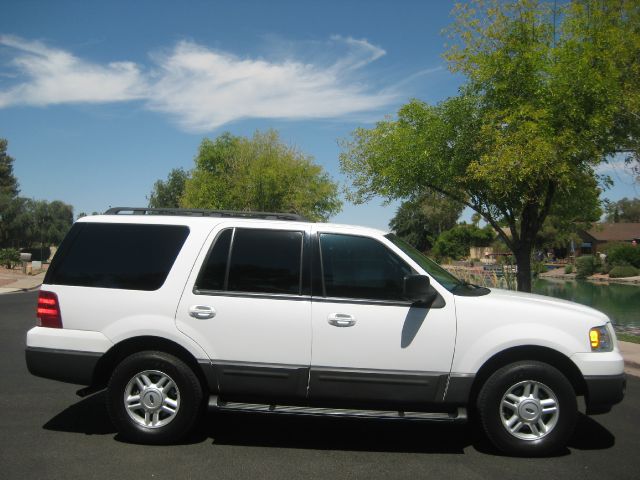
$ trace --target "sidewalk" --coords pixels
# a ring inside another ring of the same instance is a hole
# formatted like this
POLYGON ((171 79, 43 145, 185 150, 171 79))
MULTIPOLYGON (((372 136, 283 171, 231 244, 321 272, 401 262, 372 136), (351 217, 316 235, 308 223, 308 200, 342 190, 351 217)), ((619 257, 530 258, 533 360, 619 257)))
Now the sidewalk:
POLYGON ((7 293, 11 293, 34 289, 41 285, 46 272, 43 271, 35 275, 29 276, 22 275, 18 276, 14 275, 1 275, 0 282, 0 294, 7 293))
POLYGON ((633 343, 627 342, 619 342, 619 347, 622 354, 625 360, 625 372, 629 375, 637 376, 640 377, 640 344, 633 343))

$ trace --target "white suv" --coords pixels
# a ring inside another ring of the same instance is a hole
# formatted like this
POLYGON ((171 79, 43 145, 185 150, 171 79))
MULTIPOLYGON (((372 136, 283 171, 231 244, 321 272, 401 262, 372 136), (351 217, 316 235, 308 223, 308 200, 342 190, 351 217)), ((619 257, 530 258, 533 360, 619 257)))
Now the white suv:
POLYGON ((115 208, 103 215, 82 218, 72 227, 48 270, 38 299, 37 326, 27 333, 26 359, 31 374, 87 386, 78 393, 85 395, 106 388, 110 418, 123 436, 137 442, 154 443, 173 442, 188 433, 205 407, 229 410, 462 422, 475 411, 489 439, 505 453, 542 456, 564 446, 572 432, 577 414, 576 395, 584 395, 588 413, 604 413, 623 399, 626 382, 621 357, 610 321, 604 314, 584 306, 547 297, 473 286, 460 281, 394 235, 367 228, 307 222, 291 214, 115 208))

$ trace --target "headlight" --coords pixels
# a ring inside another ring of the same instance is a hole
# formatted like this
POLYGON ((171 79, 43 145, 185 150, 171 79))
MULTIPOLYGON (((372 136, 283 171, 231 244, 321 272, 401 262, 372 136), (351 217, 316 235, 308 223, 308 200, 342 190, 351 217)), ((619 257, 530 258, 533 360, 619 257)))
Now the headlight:
POLYGON ((608 352, 613 350, 613 342, 610 334, 608 330, 606 324, 602 326, 596 327, 591 328, 589 332, 589 339, 592 351, 593 352, 608 352))

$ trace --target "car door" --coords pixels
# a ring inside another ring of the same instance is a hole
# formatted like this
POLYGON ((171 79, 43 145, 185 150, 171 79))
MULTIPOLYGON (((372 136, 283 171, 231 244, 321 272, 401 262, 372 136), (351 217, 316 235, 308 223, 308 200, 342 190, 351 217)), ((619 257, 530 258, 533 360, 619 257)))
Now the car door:
POLYGON ((313 333, 309 396, 310 400, 363 404, 418 406, 442 400, 450 371, 455 342, 456 324, 454 304, 447 291, 437 284, 433 285, 439 293, 438 299, 429 307, 413 305, 402 296, 404 276, 417 273, 424 274, 412 260, 404 255, 390 242, 383 237, 367 236, 347 231, 328 231, 320 229, 312 236, 316 251, 314 259, 314 288, 312 306, 312 323, 313 333))
POLYGON ((202 252, 179 304, 176 320, 179 329, 199 343, 208 354, 221 397, 229 399, 280 400, 305 398, 307 391, 311 346, 310 298, 308 280, 308 249, 309 227, 303 224, 277 226, 270 223, 259 224, 238 222, 221 225, 212 232, 206 249, 202 252))

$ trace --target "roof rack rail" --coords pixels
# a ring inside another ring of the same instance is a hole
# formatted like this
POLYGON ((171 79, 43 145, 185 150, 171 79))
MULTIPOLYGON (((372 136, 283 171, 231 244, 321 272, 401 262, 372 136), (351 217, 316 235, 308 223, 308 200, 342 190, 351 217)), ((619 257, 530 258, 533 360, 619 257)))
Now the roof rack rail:
POLYGON ((302 216, 294 213, 287 213, 265 212, 243 211, 218 210, 198 209, 166 208, 128 207, 113 207, 104 212, 105 215, 117 215, 121 214, 130 215, 164 215, 187 216, 218 217, 241 218, 251 218, 275 220, 283 220, 308 222, 309 220, 302 216))

